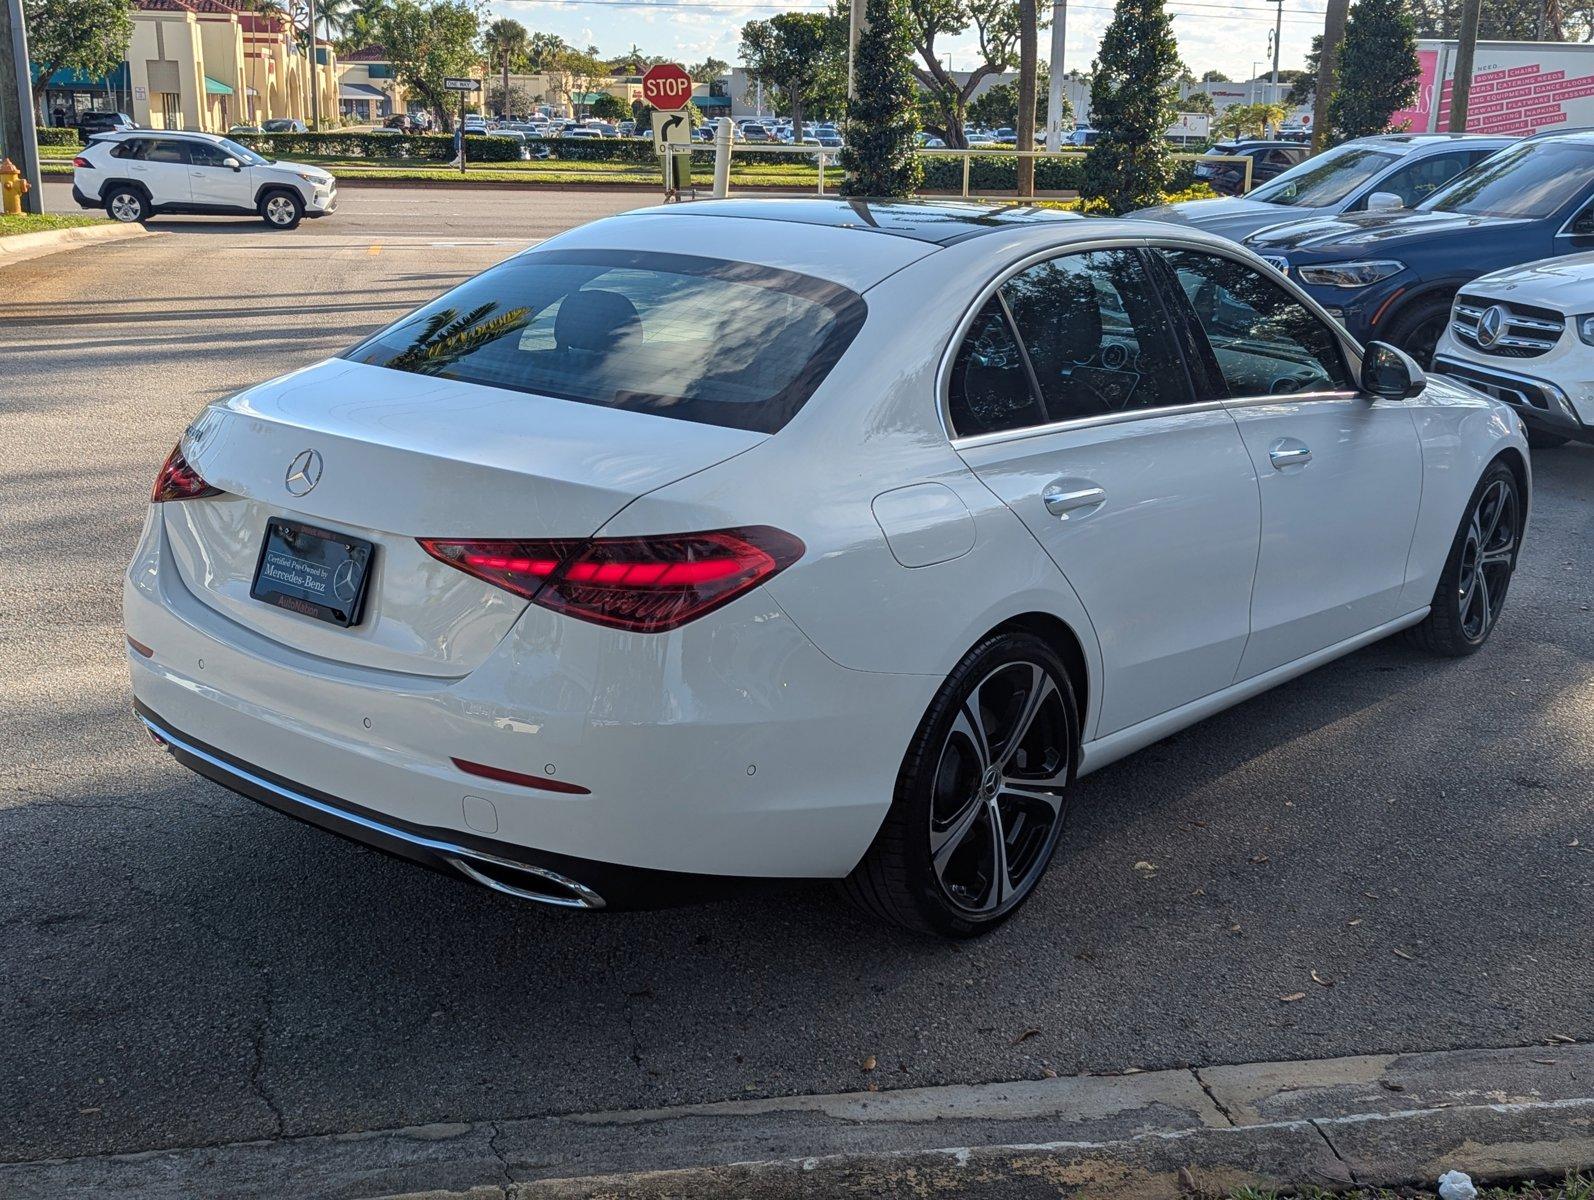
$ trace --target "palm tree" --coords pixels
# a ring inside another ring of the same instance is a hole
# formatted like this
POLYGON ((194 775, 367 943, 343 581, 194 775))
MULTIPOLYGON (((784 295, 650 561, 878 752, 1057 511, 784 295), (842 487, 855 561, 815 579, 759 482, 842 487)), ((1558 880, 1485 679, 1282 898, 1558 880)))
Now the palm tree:
POLYGON ((512 62, 521 58, 525 53, 529 36, 528 31, 521 23, 511 18, 499 18, 488 26, 483 36, 484 44, 488 52, 490 60, 496 58, 502 70, 502 90, 500 96, 504 117, 510 117, 509 76, 512 62))
POLYGON ((525 51, 530 67, 533 71, 543 71, 549 68, 559 56, 571 47, 557 34, 538 32, 530 34, 526 44, 525 51))

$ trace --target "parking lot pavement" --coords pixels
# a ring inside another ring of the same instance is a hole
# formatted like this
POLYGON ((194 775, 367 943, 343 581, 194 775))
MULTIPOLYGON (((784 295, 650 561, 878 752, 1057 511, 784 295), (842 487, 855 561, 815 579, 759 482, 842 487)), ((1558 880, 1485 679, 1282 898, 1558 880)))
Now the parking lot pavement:
MULTIPOLYGON (((338 211, 331 216, 304 222, 298 231, 287 233, 282 240, 290 243, 306 235, 347 237, 388 236, 432 236, 458 238, 542 238, 583 222, 662 201, 658 191, 575 190, 522 187, 386 187, 358 184, 340 187, 338 211)), ((154 218, 147 226, 153 230, 188 234, 270 234, 262 222, 248 218, 175 216, 154 218)), ((72 198, 69 179, 49 176, 43 184, 45 210, 51 212, 82 213, 72 198)))
POLYGON ((7 372, 0 432, 0 932, 0 1159, 12 1161, 302 1134, 794 1094, 1342 1055, 1515 1045, 1594 1036, 1588 944, 1594 892, 1594 448, 1540 453, 1533 528, 1503 624, 1481 655, 1438 663, 1391 643, 1370 647, 1085 780, 1062 851, 1030 907, 989 939, 956 947, 902 937, 854 916, 824 889, 784 888, 712 906, 639 914, 574 915, 527 907, 327 837, 188 775, 147 743, 128 710, 118 588, 157 464, 204 400, 335 351, 518 244, 443 238, 420 217, 360 234, 351 216, 282 236, 254 226, 226 237, 173 221, 173 234, 6 267, 0 350, 7 372))

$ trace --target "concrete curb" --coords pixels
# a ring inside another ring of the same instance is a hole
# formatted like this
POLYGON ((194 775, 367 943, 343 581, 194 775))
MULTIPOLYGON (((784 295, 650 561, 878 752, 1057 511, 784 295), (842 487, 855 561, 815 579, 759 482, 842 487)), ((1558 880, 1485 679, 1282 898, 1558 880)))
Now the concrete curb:
POLYGON ((1218 1195, 1237 1187, 1429 1185, 1444 1170, 1460 1168, 1487 1182, 1557 1173, 1594 1164, 1594 1046, 1563 1046, 1353 1058, 733 1102, 666 1109, 438 1125, 0 1166, 0 1194, 11 1200, 114 1195, 167 1198, 222 1194, 242 1200, 291 1194, 304 1200, 447 1197, 559 1200, 571 1197, 812 1198, 946 1194, 962 1197, 1076 1197, 1151 1200, 1187 1195, 1192 1185, 1218 1195))
POLYGON ((152 236, 154 232, 136 224, 128 225, 107 222, 106 224, 54 230, 0 237, 0 267, 81 246, 152 236))

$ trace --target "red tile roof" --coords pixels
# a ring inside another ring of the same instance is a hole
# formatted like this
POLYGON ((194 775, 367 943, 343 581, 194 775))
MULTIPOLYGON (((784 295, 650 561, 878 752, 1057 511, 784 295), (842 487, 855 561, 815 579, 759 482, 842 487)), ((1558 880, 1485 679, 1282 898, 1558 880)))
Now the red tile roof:
POLYGON ((340 57, 341 62, 388 62, 388 53, 384 46, 372 44, 340 57))

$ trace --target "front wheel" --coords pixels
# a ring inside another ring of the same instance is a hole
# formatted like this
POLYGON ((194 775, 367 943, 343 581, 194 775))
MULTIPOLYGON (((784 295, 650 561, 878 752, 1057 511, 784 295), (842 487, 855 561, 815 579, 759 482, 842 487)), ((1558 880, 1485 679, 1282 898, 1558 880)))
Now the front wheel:
POLYGON ((1425 372, 1431 368, 1435 352, 1449 319, 1451 302, 1448 298, 1440 297, 1417 302, 1402 309, 1390 323, 1386 331, 1387 340, 1410 355, 1425 372))
POLYGON ((903 761, 891 807, 868 853, 842 885, 846 895, 871 914, 915 931, 967 939, 988 932, 1014 913, 1033 892, 1054 853, 1077 763, 1079 720, 1073 688, 1061 659, 1045 641, 1029 633, 991 635, 970 651, 948 677, 928 709, 903 761))
POLYGON ((1486 642, 1501 614, 1519 553, 1524 509, 1521 487, 1514 472, 1502 462, 1494 462, 1486 472, 1474 492, 1441 575, 1428 617, 1410 632, 1418 647, 1442 656, 1458 657, 1472 654, 1486 642))
POLYGON ((269 193, 260 201, 259 211, 262 218, 272 228, 287 230, 297 227, 303 217, 304 207, 299 197, 290 191, 282 190, 269 193))

